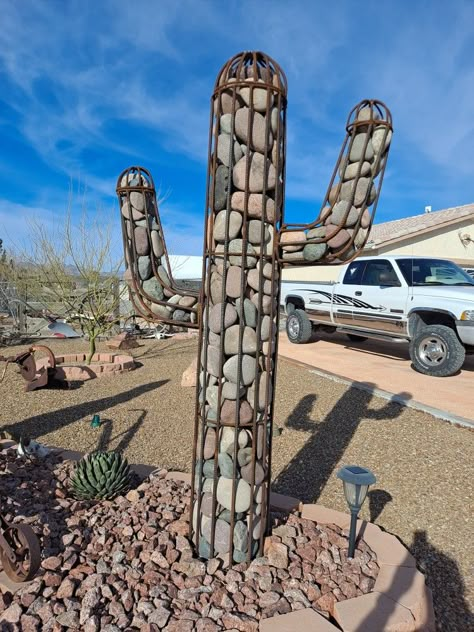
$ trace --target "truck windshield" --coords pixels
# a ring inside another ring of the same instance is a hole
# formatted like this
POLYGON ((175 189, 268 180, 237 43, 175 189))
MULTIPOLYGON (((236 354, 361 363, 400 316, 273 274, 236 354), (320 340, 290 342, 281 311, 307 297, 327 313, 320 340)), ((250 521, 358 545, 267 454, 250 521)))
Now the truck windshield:
POLYGON ((426 259, 416 258, 410 259, 396 259, 397 264, 401 271, 405 280, 409 286, 426 286, 430 285, 451 286, 474 286, 474 280, 458 266, 454 262, 438 259, 426 259))

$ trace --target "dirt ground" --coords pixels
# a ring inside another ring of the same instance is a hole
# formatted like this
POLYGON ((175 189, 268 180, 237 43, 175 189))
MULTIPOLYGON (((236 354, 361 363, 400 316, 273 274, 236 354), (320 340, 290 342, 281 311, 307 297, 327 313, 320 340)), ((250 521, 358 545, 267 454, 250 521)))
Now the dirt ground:
MULTIPOLYGON (((397 535, 415 556, 433 591, 439 628, 448 631, 467 631, 473 624, 469 609, 469 594, 472 598, 474 558, 472 543, 472 489, 474 452, 472 431, 443 422, 428 415, 318 376, 281 358, 278 367, 275 422, 283 429, 281 436, 275 438, 272 459, 273 488, 277 491, 343 511, 347 509, 336 471, 344 464, 354 463, 368 467, 376 474, 377 480, 360 514, 397 535)), ((141 367, 118 378, 95 379, 66 390, 46 390, 24 393, 24 382, 10 365, 0 388, 0 429, 68 449, 87 451, 99 448, 122 450, 132 463, 142 463, 190 472, 194 412, 195 389, 180 387, 181 375, 196 353, 196 343, 192 340, 147 341, 131 352, 141 367), (91 429, 90 422, 94 413, 101 414, 101 428, 91 429)), ((75 341, 52 341, 50 345, 57 354, 84 350, 87 343, 75 341)), ((25 346, 2 349, 4 355, 21 350, 25 346)))

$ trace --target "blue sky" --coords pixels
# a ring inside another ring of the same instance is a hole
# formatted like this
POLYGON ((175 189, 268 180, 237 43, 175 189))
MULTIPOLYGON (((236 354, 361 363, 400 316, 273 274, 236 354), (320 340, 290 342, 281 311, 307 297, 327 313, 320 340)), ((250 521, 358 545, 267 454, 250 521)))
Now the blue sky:
POLYGON ((0 0, 0 235, 7 243, 25 238, 28 216, 54 226, 64 216, 70 189, 76 207, 83 201, 117 226, 117 250, 121 249, 114 186, 120 170, 137 163, 150 169, 165 201, 160 208, 172 254, 201 254, 210 98, 216 74, 227 59, 241 50, 263 50, 276 59, 285 71, 289 82, 286 221, 311 221, 316 215, 342 141, 347 112, 362 98, 379 98, 392 109, 395 130, 389 163, 375 221, 379 222, 422 213, 426 204, 435 210, 474 202, 474 2, 457 0, 340 1, 274 1, 103 0, 0 0))

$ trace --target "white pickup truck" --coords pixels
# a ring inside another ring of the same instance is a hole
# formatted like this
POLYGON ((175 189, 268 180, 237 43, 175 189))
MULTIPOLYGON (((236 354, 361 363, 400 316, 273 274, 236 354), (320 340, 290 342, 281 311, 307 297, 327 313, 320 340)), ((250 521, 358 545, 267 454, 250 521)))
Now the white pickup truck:
POLYGON ((405 256, 361 257, 342 268, 339 281, 335 283, 307 283, 283 282, 281 300, 287 312, 286 332, 290 341, 297 344, 308 342, 314 328, 345 333, 352 341, 362 341, 368 338, 397 342, 409 342, 409 352, 414 368, 424 374, 441 377, 453 375, 462 367, 466 353, 474 353, 474 279, 451 261, 441 259, 405 256))

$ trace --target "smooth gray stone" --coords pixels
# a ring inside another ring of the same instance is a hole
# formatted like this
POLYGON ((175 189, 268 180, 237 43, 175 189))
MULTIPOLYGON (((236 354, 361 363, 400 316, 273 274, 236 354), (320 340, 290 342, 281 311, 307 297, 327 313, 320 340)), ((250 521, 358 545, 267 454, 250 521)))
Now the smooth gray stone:
POLYGON ((160 316, 163 318, 170 318, 171 312, 171 311, 167 306, 160 304, 156 304, 152 303, 150 306, 151 311, 155 314, 155 315, 160 316))
POLYGON ((214 459, 210 459, 204 462, 203 471, 204 476, 211 479, 214 478, 214 467, 215 461, 214 459))
POLYGON ((143 282, 142 286, 144 291, 149 295, 158 300, 163 300, 164 294, 163 296, 163 291, 162 287, 156 278, 153 277, 143 282))
POLYGON ((343 219, 347 211, 350 204, 347 200, 341 200, 335 204, 332 213, 331 219, 331 223, 338 226, 343 225, 347 227, 355 225, 359 217, 359 213, 357 209, 352 205, 349 210, 348 215, 344 223, 343 224, 343 219))
POLYGON ((233 555, 233 561, 239 564, 245 562, 247 558, 247 553, 243 552, 236 548, 234 548, 233 555))
MULTIPOLYGON (((230 253, 244 253, 243 239, 234 239, 230 241, 228 250, 229 254, 229 260, 232 266, 233 265, 242 267, 243 263, 243 256, 237 255, 233 255, 230 253)), ((245 251, 246 255, 245 260, 245 267, 250 268, 254 267, 257 261, 256 257, 250 255, 255 255, 255 250, 251 244, 247 242, 245 251)))
POLYGON ((235 436, 235 432, 233 428, 227 427, 223 427, 221 432, 221 436, 219 444, 219 452, 227 452, 234 447, 233 446, 235 436))
MULTIPOLYGON (((276 184, 276 173, 275 168, 271 161, 260 153, 254 152, 250 158, 250 171, 248 181, 248 188, 251 193, 262 193, 264 185, 264 173, 267 172, 267 178, 266 187, 267 191, 274 189, 276 184)), ((241 191, 245 191, 246 185, 247 163, 247 157, 245 156, 234 166, 233 173, 233 182, 235 187, 241 191)))
POLYGON ((145 199, 143 194, 139 192, 133 191, 132 190, 129 197, 131 205, 139 212, 143 212, 145 207, 145 199))
POLYGON ((226 509, 231 510, 233 484, 236 484, 235 505, 235 512, 244 512, 249 509, 251 502, 251 490, 249 485, 241 479, 238 480, 220 477, 218 481, 217 490, 217 498, 220 504, 226 509))
POLYGON ((386 127, 384 126, 379 126, 375 128, 372 137, 372 143, 374 151, 377 155, 380 151, 384 152, 390 144, 392 137, 392 131, 388 130, 386 138, 384 144, 384 139, 386 127))
POLYGON ((232 114, 228 113, 227 114, 223 114, 220 118, 220 131, 226 134, 231 134, 232 114))
POLYGON ((158 230, 152 230, 151 235, 151 239, 153 252, 155 256, 159 259, 163 256, 164 252, 164 246, 163 241, 160 236, 158 230))
MULTIPOLYGON (((251 485, 252 469, 252 463, 250 462, 241 468, 241 474, 243 479, 251 485)), ((262 467, 259 463, 255 463, 255 479, 254 484, 259 485, 263 482, 264 478, 264 472, 262 467)))
POLYGON ((229 212, 230 211, 225 210, 218 212, 215 218, 213 230, 213 236, 216 241, 225 241, 227 238, 231 240, 235 238, 239 235, 242 225, 242 214, 236 211, 231 211, 228 220, 229 224, 228 231, 228 235, 226 238, 226 225, 229 212))
POLYGON ((142 280, 146 280, 150 278, 152 272, 151 261, 149 256, 139 256, 138 259, 138 269, 139 275, 142 280))
POLYGON ((303 252, 303 258, 308 261, 315 261, 321 259, 324 255, 327 249, 327 244, 321 243, 319 244, 308 244, 304 247, 303 252))
POLYGON ((207 371, 216 377, 219 377, 219 371, 221 363, 220 354, 219 349, 215 347, 209 346, 207 349, 207 371))
POLYGON ((224 165, 220 165, 216 170, 215 181, 214 210, 215 211, 220 211, 226 207, 228 190, 229 190, 229 168, 224 165))
POLYGON ((176 309, 173 313, 173 321, 189 322, 190 320, 190 314, 184 311, 185 310, 176 309))
POLYGON ((324 226, 320 226, 322 227, 318 227, 308 230, 306 236, 308 240, 310 239, 323 238, 325 237, 326 229, 324 226))
MULTIPOLYGON (((255 365, 255 358, 244 354, 242 357, 242 362, 240 376, 241 384, 248 386, 254 381, 256 368, 255 365)), ((238 355, 234 355, 225 362, 223 369, 224 376, 230 381, 237 384, 239 361, 238 355)), ((214 374, 218 376, 218 373, 214 374)))
POLYGON ((233 462, 232 458, 228 454, 224 452, 220 452, 218 455, 218 461, 219 465, 220 475, 229 478, 233 478, 234 475, 233 470, 233 462))
MULTIPOLYGON (((253 89, 244 86, 240 88, 240 96, 248 107, 252 102, 254 109, 258 112, 266 112, 267 108, 272 108, 274 101, 274 97, 272 93, 265 88, 258 88, 254 87, 253 89)), ((273 116, 272 119, 271 128, 273 128, 273 116)), ((279 111, 275 107, 274 110, 279 111)))
MULTIPOLYGON (((225 331, 224 350, 226 355, 234 355, 239 352, 240 332, 240 325, 233 325, 225 331)), ((254 355, 256 352, 257 346, 256 333, 251 327, 245 327, 243 331, 242 340, 242 346, 241 348, 243 353, 254 355)))
POLYGON ((210 559, 210 546, 206 539, 202 536, 200 536, 199 543, 199 557, 206 559, 210 559))
MULTIPOLYGON (((231 536, 230 525, 225 521, 218 519, 215 521, 214 536, 214 551, 218 553, 224 554, 228 552, 230 547, 230 540, 231 536)), ((209 542, 211 541, 212 525, 212 519, 203 523, 203 535, 209 542)))
POLYGON ((251 461, 252 457, 252 448, 248 447, 244 448, 242 448, 238 450, 237 458, 239 465, 242 467, 246 465, 251 461))
MULTIPOLYGON (((350 180, 356 178, 359 169, 360 161, 350 164, 347 166, 341 178, 344 181, 350 180)), ((361 170, 359 176, 361 177, 366 176, 370 174, 372 168, 370 163, 366 161, 362 162, 361 170)))
POLYGON ((217 156, 220 161, 227 167, 236 163, 242 157, 243 153, 240 145, 238 141, 231 141, 230 135, 226 133, 223 133, 218 136, 217 147, 217 156), (230 154, 230 148, 231 142, 232 142, 233 148, 232 154, 230 154))
POLYGON ((239 448, 245 448, 248 444, 250 440, 249 432, 245 430, 241 430, 239 433, 238 438, 238 442, 239 448))
MULTIPOLYGON (((250 299, 246 298, 245 297, 243 307, 243 317, 245 325, 246 325, 255 329, 257 322, 257 309, 250 299)), ((240 318, 240 304, 241 300, 239 297, 236 301, 236 306, 235 306, 237 313, 240 318)))
POLYGON ((160 265, 157 270, 158 275, 161 280, 164 284, 164 285, 168 286, 170 285, 170 281, 168 273, 165 268, 164 266, 160 265))
POLYGON ((266 118, 261 114, 254 111, 250 133, 252 134, 249 139, 250 108, 245 107, 240 109, 236 112, 234 121, 235 129, 235 136, 253 149, 263 153, 272 148, 273 142, 273 134, 270 127, 266 135, 266 118))
POLYGON ((262 318, 261 325, 261 341, 263 342, 269 340, 270 335, 270 331, 271 321, 270 316, 266 315, 262 318))
POLYGON ((368 133, 366 132, 362 132, 355 135, 352 146, 350 151, 349 158, 350 162, 357 162, 361 160, 371 161, 374 156, 374 149, 370 137, 367 142, 367 146, 364 154, 364 147, 367 139, 368 133))
POLYGON ((226 293, 227 297, 234 298, 240 297, 241 293, 241 287, 243 282, 244 292, 246 287, 245 274, 244 272, 244 278, 242 279, 242 267, 232 265, 228 268, 226 280, 226 293))
POLYGON ((221 303, 216 303, 211 309, 209 313, 209 329, 215 334, 220 334, 221 332, 222 324, 224 329, 226 329, 233 325, 238 320, 238 315, 236 310, 230 303, 226 303, 225 306, 221 303), (222 311, 224 307, 224 318, 222 323, 222 311))
MULTIPOLYGON (((224 520, 230 524, 231 520, 231 513, 229 510, 225 509, 219 514, 218 518, 224 520)), ((235 513, 235 520, 242 520, 246 514, 242 513, 235 513)))
POLYGON ((248 548, 249 533, 246 524, 242 521, 238 521, 235 523, 234 530, 233 543, 235 548, 242 552, 246 552, 248 548))
POLYGON ((223 279, 221 275, 216 272, 211 273, 210 292, 213 305, 214 304, 220 303, 222 300, 223 283, 223 279))
POLYGON ((224 382, 222 389, 222 399, 233 400, 237 399, 237 394, 242 398, 245 394, 245 387, 243 386, 238 389, 237 384, 230 382, 224 382))
MULTIPOLYGON (((261 244, 262 230, 262 222, 258 220, 251 220, 248 225, 248 239, 250 243, 255 244, 261 244)), ((264 223, 263 228, 263 244, 270 243, 271 237, 269 229, 268 224, 264 223)))

